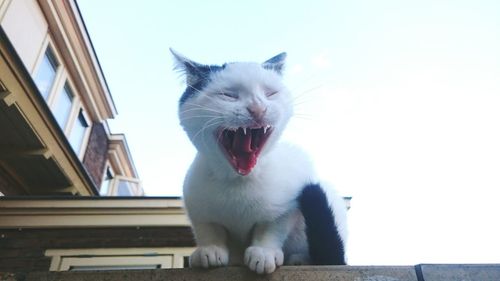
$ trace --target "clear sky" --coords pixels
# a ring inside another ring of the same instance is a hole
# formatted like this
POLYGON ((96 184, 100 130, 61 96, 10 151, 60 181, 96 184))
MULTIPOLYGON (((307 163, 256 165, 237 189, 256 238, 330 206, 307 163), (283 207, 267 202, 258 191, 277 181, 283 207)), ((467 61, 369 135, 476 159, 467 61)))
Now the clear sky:
POLYGON ((296 97, 296 116, 292 119, 284 138, 300 145, 310 152, 321 175, 335 185, 343 195, 352 196, 352 208, 349 212, 350 236, 348 255, 351 264, 388 264, 500 262, 500 1, 423 0, 419 1, 384 0, 320 1, 170 1, 78 0, 85 21, 120 115, 110 123, 113 133, 125 133, 147 195, 181 195, 183 177, 196 152, 178 124, 177 102, 184 88, 182 79, 172 71, 173 60, 167 48, 172 47, 192 59, 203 63, 220 64, 229 61, 263 61, 282 51, 288 51, 288 65, 285 79, 296 97))

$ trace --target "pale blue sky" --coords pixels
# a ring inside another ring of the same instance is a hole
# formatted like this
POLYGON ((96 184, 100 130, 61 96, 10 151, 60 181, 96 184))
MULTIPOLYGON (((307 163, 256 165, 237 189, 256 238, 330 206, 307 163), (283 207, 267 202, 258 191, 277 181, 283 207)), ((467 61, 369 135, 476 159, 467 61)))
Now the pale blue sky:
POLYGON ((430 262, 500 262, 500 126, 500 1, 399 1, 304 1, 299 4, 287 1, 119 1, 78 0, 81 10, 120 115, 110 123, 114 132, 125 132, 146 192, 150 195, 180 195, 183 177, 195 151, 177 123, 177 102, 183 90, 182 80, 172 70, 172 58, 167 48, 172 47, 194 60, 204 63, 218 64, 228 61, 263 61, 282 51, 288 51, 287 81, 297 98, 297 115, 291 122, 285 138, 301 145, 310 152, 321 175, 336 185, 343 194, 353 196, 352 208, 349 212, 351 238, 348 251, 351 264, 410 264, 430 262))

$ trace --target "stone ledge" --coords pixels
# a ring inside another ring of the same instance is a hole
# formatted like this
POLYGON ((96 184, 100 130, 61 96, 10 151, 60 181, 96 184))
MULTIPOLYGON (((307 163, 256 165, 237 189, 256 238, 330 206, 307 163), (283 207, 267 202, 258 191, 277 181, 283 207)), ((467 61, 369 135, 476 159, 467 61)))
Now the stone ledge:
POLYGON ((422 264, 415 267, 418 278, 419 276, 419 281, 436 281, 441 280, 448 281, 446 280, 473 281, 500 281, 500 264, 422 264))
POLYGON ((296 281, 300 280, 361 281, 444 281, 450 280, 471 281, 475 280, 488 281, 500 281, 500 264, 470 265, 425 265, 413 266, 299 266, 284 266, 271 275, 259 276, 242 267, 235 267, 221 268, 209 270, 189 269, 149 270, 130 270, 91 272, 39 272, 17 273, 0 273, 0 281, 81 281, 158 281, 163 280, 184 281, 194 281, 205 280, 209 281, 222 280, 263 280, 276 281, 281 280, 296 281))

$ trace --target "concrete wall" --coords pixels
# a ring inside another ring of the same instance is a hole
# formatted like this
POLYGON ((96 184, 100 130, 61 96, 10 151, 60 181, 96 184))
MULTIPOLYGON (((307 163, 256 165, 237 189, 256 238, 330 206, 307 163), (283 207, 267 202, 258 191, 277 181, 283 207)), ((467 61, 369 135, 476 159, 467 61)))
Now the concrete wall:
POLYGON ((474 281, 478 280, 485 281, 500 281, 500 265, 418 265, 416 266, 318 266, 282 267, 270 275, 259 276, 244 268, 222 268, 210 270, 177 269, 163 270, 119 271, 95 272, 78 272, 24 273, 0 273, 0 280, 19 281, 34 281, 42 280, 49 281, 53 280, 64 281, 98 281, 102 280, 113 281, 143 281, 178 280, 193 281, 204 280, 208 281, 223 280, 255 280, 284 281, 312 280, 321 281, 325 280, 338 281, 450 281, 474 281))

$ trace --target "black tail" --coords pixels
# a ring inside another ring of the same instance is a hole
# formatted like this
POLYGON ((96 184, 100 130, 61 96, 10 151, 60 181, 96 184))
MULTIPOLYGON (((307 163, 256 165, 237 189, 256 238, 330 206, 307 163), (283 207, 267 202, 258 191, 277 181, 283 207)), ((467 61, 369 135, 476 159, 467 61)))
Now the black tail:
POLYGON ((319 184, 308 184, 303 190, 298 199, 301 211, 305 219, 306 227, 306 231, 309 247, 309 251, 313 264, 322 265, 345 265, 345 251, 343 242, 336 227, 334 215, 323 190, 319 184))

